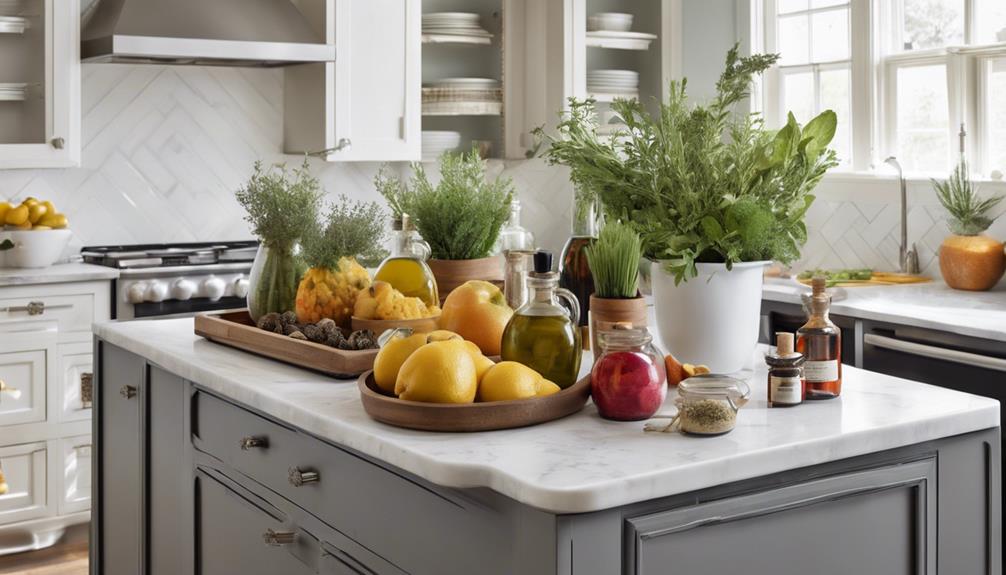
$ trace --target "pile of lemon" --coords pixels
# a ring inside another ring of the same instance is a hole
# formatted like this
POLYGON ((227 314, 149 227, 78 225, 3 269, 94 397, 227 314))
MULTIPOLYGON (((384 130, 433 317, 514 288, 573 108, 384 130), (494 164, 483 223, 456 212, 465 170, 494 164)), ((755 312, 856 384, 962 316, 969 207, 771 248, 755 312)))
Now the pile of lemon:
POLYGON ((385 343, 376 357, 374 367, 374 381, 381 390, 405 400, 435 403, 450 403, 457 404, 513 400, 547 396, 561 391, 559 386, 543 377, 536 371, 520 363, 509 361, 497 363, 482 354, 478 346, 451 331, 441 330, 428 333, 409 334, 407 330, 397 330, 391 339, 385 343))
POLYGON ((62 229, 68 226, 67 217, 57 211, 53 203, 49 201, 41 201, 30 196, 20 204, 15 206, 5 202, 0 202, 0 224, 4 224, 8 229, 27 230, 43 230, 62 229))

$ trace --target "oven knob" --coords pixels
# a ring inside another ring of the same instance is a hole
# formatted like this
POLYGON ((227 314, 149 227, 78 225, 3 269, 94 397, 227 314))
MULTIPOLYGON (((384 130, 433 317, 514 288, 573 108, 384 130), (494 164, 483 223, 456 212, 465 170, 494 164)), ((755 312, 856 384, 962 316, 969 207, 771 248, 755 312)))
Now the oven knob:
POLYGON ((216 301, 220 299, 225 295, 226 285, 222 279, 215 277, 210 277, 202 282, 202 291, 205 296, 212 301, 216 301))
POLYGON ((239 277, 233 281, 233 295, 239 298, 243 298, 247 296, 249 289, 249 281, 243 277, 239 277))
POLYGON ((169 297, 168 296, 169 289, 166 282, 154 280, 149 283, 146 292, 146 301, 151 302, 162 302, 169 297))
POLYGON ((173 298, 179 300, 188 300, 195 294, 197 287, 195 283, 187 279, 177 279, 172 285, 171 293, 173 298))
POLYGON ((146 298, 147 284, 144 282, 137 282, 128 286, 126 293, 126 298, 129 303, 134 304, 143 303, 146 298))

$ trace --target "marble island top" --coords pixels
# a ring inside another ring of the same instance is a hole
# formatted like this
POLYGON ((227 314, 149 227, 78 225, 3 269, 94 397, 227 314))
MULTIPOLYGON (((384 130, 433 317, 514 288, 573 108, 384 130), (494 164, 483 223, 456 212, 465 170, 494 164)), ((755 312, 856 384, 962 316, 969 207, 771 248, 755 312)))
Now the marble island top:
MULTIPOLYGON (((856 318, 888 322, 944 331, 956 334, 1006 342, 1006 281, 985 292, 953 290, 939 280, 930 283, 893 286, 838 288, 832 290, 833 296, 832 313, 856 318)), ((766 278, 763 290, 763 299, 786 303, 801 304, 800 293, 809 292, 810 288, 790 279, 766 278)))
MULTIPOLYGON (((768 409, 759 348, 753 359, 756 368, 748 374, 753 391, 752 401, 740 411, 736 429, 726 435, 706 438, 643 431, 643 422, 620 423, 600 419, 593 404, 565 419, 523 429, 461 434, 410 431, 376 423, 363 411, 355 381, 337 380, 216 344, 194 335, 192 318, 96 324, 95 334, 109 343, 145 357, 177 375, 333 443, 341 444, 445 487, 487 487, 523 503, 557 513, 589 512, 998 426, 999 410, 997 401, 852 368, 845 366, 843 396, 836 400, 809 403, 790 409, 768 409)), ((670 394, 662 412, 672 412, 674 393, 670 394)), ((591 357, 585 354, 584 372, 591 357)))
POLYGON ((32 269, 10 268, 0 268, 0 286, 43 284, 98 280, 111 280, 119 277, 119 271, 113 268, 83 263, 60 263, 44 268, 32 269))

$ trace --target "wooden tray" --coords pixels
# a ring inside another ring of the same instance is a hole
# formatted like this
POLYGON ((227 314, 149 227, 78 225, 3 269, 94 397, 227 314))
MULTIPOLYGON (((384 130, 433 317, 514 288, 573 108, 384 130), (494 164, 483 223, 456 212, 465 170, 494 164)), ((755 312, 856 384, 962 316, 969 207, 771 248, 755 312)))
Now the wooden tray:
POLYGON ((245 351, 340 378, 352 378, 373 368, 374 360, 379 350, 347 351, 308 341, 294 339, 287 336, 262 330, 255 326, 246 309, 200 315, 195 316, 195 333, 209 340, 245 351))
POLYGON ((351 317, 351 326, 354 331, 368 329, 374 332, 375 336, 380 336, 383 332, 389 329, 402 328, 410 328, 414 330, 414 333, 425 333, 436 331, 438 327, 439 315, 434 317, 417 319, 399 320, 386 320, 366 319, 355 317, 351 317))
POLYGON ((590 375, 586 376, 570 387, 550 396, 519 400, 464 404, 438 404, 403 400, 382 394, 374 381, 371 371, 360 376, 358 384, 364 409, 370 417, 383 423, 405 428, 429 431, 456 432, 484 431, 515 428, 538 424, 568 416, 581 410, 590 396, 590 375))
MULTIPOLYGON (((871 279, 867 280, 838 280, 832 285, 828 287, 871 287, 928 283, 934 281, 930 278, 925 276, 899 273, 893 272, 874 272, 871 279)), ((807 286, 812 285, 812 279, 796 279, 800 283, 807 286)))

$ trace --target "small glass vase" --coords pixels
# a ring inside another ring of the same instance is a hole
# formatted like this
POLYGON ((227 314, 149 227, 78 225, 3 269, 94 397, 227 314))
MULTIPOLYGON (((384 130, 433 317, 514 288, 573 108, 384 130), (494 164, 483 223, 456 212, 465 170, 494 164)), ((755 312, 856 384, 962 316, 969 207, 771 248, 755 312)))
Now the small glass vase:
POLYGON ((296 293, 301 279, 307 268, 300 255, 300 245, 296 243, 278 246, 263 243, 259 246, 249 277, 249 290, 247 298, 248 309, 252 320, 257 322, 260 317, 272 312, 281 313, 295 310, 296 293))

